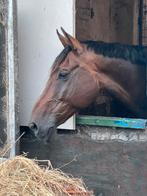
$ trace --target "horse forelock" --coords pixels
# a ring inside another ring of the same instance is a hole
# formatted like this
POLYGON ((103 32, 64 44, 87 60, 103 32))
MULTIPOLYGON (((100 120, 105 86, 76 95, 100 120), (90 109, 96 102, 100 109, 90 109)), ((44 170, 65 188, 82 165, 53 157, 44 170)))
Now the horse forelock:
POLYGON ((51 69, 51 73, 53 73, 58 69, 60 65, 64 60, 67 56, 68 54, 72 49, 70 46, 66 46, 68 47, 65 47, 62 51, 56 58, 51 69))

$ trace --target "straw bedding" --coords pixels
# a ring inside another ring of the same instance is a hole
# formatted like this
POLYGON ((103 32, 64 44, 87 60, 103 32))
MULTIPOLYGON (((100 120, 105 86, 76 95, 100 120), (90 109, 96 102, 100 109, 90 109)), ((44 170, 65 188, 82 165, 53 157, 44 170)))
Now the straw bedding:
POLYGON ((37 162, 35 160, 31 160, 23 156, 18 156, 13 159, 5 161, 2 163, 0 163, 0 196, 72 196, 93 196, 92 192, 88 192, 86 189, 84 184, 81 179, 72 178, 61 171, 60 170, 47 167, 43 167, 39 166, 37 162))

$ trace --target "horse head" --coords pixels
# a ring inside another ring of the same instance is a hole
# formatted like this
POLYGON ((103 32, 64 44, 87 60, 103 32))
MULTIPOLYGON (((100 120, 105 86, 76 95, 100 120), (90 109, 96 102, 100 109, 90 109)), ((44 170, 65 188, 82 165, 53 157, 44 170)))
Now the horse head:
POLYGON ((57 126, 63 123, 77 111, 81 108, 85 108, 86 107, 93 102, 96 97, 97 93, 100 88, 100 84, 96 78, 96 66, 94 62, 95 57, 93 53, 87 50, 86 46, 70 35, 68 34, 62 29, 64 36, 57 31, 57 34, 60 40, 64 47, 64 49, 59 55, 56 59, 52 67, 50 76, 45 88, 42 94, 37 102, 34 107, 32 113, 31 122, 29 126, 34 132, 37 137, 44 140, 48 140, 53 132, 57 126))

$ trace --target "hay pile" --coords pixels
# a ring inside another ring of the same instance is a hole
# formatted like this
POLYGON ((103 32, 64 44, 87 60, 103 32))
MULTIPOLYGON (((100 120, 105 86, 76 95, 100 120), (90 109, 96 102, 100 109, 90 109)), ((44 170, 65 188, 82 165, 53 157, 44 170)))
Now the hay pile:
POLYGON ((31 160, 23 156, 18 156, 13 159, 9 160, 8 160, 0 164, 0 196, 72 196, 90 196, 94 195, 92 193, 87 191, 84 184, 83 183, 80 179, 72 178, 65 174, 61 171, 56 169, 50 168, 49 170, 49 167, 43 168, 38 165, 35 160, 31 160))

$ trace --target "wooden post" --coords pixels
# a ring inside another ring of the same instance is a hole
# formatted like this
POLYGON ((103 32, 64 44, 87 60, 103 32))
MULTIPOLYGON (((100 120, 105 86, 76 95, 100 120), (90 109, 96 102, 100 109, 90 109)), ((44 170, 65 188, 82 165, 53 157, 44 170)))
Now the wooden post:
POLYGON ((1 152, 3 152, 3 147, 4 149, 6 145, 9 149, 5 153, 1 153, 2 159, 4 155, 5 158, 10 158, 15 156, 16 150, 15 144, 16 136, 18 133, 18 98, 18 84, 17 86, 18 81, 17 77, 18 77, 17 54, 17 44, 16 21, 16 1, 14 0, 1 0, 0 3, 0 105, 2 113, 0 116, 0 142, 1 152))

